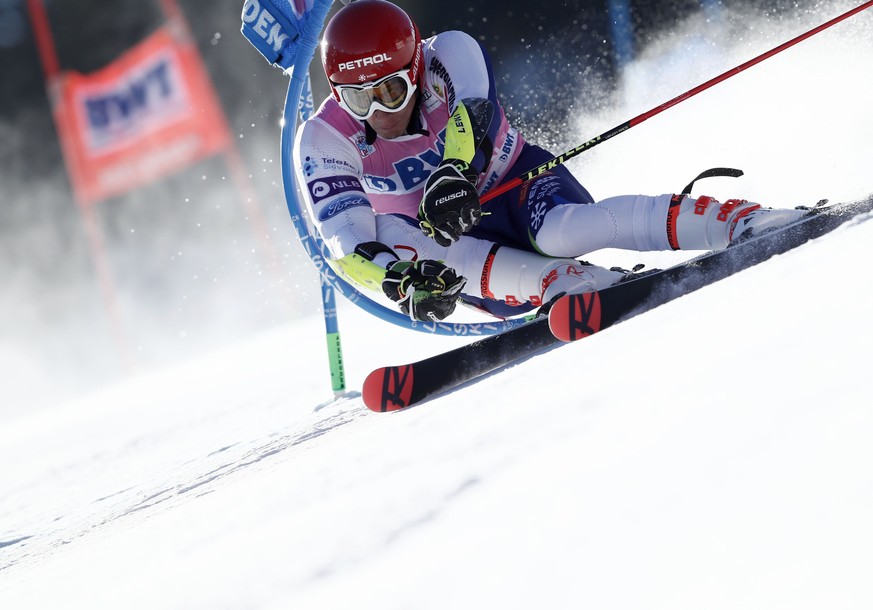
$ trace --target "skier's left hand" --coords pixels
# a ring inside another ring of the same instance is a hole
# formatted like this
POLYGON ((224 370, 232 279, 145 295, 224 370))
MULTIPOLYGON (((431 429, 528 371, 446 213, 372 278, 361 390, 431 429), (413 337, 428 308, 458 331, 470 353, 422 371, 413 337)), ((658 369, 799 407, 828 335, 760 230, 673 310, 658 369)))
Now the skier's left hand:
POLYGON ((433 238, 440 246, 449 246, 478 223, 482 214, 478 194, 474 185, 452 161, 444 161, 428 178, 418 214, 421 229, 427 236, 433 238))
POLYGON ((423 321, 439 321, 445 319, 454 311, 458 297, 466 282, 465 277, 459 277, 456 272, 439 261, 428 260, 396 261, 388 266, 382 285, 383 292, 400 306, 401 311, 413 319, 423 321))

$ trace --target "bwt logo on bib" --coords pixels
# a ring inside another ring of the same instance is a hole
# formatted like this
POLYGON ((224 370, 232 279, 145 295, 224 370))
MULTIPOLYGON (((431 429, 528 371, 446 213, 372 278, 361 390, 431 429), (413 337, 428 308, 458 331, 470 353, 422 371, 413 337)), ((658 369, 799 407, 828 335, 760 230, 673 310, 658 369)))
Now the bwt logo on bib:
POLYGON ((373 56, 341 63, 339 65, 339 70, 342 71, 353 70, 357 68, 379 64, 393 60, 385 53, 381 53, 373 56))

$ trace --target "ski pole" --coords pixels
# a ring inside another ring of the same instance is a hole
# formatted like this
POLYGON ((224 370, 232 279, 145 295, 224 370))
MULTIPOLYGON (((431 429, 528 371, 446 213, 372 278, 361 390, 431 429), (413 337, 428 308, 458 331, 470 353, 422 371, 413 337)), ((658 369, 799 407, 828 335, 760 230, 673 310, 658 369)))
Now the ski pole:
POLYGON ((481 196, 480 202, 483 203, 520 185, 545 172, 563 163, 587 150, 624 132, 648 119, 741 72, 854 15, 873 6, 873 0, 869 0, 861 5, 842 14, 776 47, 689 90, 663 104, 639 115, 568 151, 561 154, 533 169, 504 183, 481 196))

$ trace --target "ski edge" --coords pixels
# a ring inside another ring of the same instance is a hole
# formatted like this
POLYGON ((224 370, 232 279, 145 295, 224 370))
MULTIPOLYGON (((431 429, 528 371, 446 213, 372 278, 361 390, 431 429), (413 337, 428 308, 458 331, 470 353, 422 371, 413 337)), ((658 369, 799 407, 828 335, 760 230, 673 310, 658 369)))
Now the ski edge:
POLYGON ((374 412, 386 412, 395 411, 418 404, 463 385, 526 359, 559 344, 548 328, 548 319, 544 316, 533 319, 522 325, 495 335, 487 336, 467 344, 412 363, 377 368, 370 373, 365 380, 362 391, 362 398, 365 405, 374 412))

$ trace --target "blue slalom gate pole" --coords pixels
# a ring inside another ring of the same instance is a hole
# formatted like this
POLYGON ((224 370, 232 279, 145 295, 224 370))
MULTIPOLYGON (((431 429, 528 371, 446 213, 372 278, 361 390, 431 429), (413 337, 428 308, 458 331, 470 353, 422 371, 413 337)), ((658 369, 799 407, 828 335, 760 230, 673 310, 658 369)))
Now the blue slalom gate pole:
MULTIPOLYGON (((326 340, 332 390, 335 395, 340 395, 346 391, 346 383, 341 341, 339 329, 335 289, 323 272, 320 277, 321 298, 326 335, 326 340)), ((302 87, 298 105, 298 111, 301 121, 307 121, 314 113, 314 104, 311 87, 311 81, 307 75, 302 87)))

